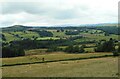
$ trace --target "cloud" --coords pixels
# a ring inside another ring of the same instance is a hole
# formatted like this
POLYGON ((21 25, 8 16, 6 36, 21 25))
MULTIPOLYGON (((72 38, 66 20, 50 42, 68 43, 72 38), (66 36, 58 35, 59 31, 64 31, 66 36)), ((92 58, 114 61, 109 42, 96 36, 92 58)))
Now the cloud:
POLYGON ((2 26, 7 26, 16 24, 31 25, 54 25, 71 24, 81 24, 98 23, 113 22, 117 22, 117 8, 118 0, 40 0, 37 2, 36 2, 33 0, 29 1, 25 0, 12 0, 12 2, 7 1, 9 0, 3 0, 0 5, 2 6, 2 11, 0 14, 0 21, 2 26))
POLYGON ((45 8, 43 8, 43 4, 34 2, 6 2, 8 3, 3 3, 2 6, 3 10, 2 8, 2 13, 5 14, 13 14, 23 12, 25 12, 33 14, 36 13, 34 14, 39 13, 39 14, 45 12, 45 8))

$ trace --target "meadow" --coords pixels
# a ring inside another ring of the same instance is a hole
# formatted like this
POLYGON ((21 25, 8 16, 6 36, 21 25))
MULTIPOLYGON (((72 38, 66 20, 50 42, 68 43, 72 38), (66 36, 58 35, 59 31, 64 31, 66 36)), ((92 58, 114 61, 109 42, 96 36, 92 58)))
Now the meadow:
POLYGON ((14 66, 2 67, 2 73, 3 77, 118 77, 118 58, 116 57, 108 57, 106 58, 89 59, 83 60, 67 61, 53 62, 49 63, 33 64, 26 65, 14 66))
POLYGON ((53 52, 49 54, 35 55, 30 55, 21 57, 7 58, 3 58, 2 61, 2 65, 5 66, 9 66, 14 65, 12 66, 17 65, 32 64, 46 62, 52 62, 63 61, 76 60, 85 59, 89 58, 87 59, 92 58, 101 57, 108 56, 112 56, 112 53, 93 53, 79 54, 67 54, 63 52, 57 52, 53 53, 53 52), (42 58, 44 58, 44 61, 42 61, 42 58))

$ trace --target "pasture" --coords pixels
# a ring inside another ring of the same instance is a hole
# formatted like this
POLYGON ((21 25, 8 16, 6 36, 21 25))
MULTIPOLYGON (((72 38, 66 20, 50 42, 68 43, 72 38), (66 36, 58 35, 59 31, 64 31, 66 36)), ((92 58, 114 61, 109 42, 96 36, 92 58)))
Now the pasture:
POLYGON ((49 63, 33 64, 26 65, 22 65, 14 66, 2 67, 2 71, 4 71, 2 73, 3 77, 117 77, 118 75, 118 58, 116 57, 106 57, 108 58, 103 58, 89 59, 83 60, 67 61, 53 62, 49 63))
POLYGON ((3 58, 2 61, 2 65, 4 66, 8 65, 12 65, 21 64, 22 65, 23 64, 27 64, 32 63, 30 64, 35 63, 39 63, 44 62, 43 60, 42 62, 42 58, 46 58, 45 59, 45 62, 50 62, 54 61, 52 62, 56 61, 60 61, 75 60, 84 59, 94 57, 92 58, 97 57, 106 56, 106 55, 110 56, 113 54, 111 53, 88 53, 84 54, 86 53, 80 54, 67 54, 63 52, 57 52, 53 53, 53 52, 49 54, 36 55, 32 55, 20 57, 8 58, 3 58))

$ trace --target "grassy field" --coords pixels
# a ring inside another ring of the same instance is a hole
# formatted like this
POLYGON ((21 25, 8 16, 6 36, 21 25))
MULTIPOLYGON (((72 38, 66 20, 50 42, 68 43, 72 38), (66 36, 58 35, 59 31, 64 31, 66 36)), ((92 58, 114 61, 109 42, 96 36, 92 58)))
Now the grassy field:
POLYGON ((62 61, 66 60, 81 59, 93 57, 96 57, 108 55, 112 55, 112 53, 88 53, 84 54, 86 53, 80 54, 67 54, 63 52, 57 52, 59 53, 56 52, 54 53, 39 55, 33 55, 21 57, 8 58, 4 58, 2 59, 2 63, 3 67, 5 65, 14 65, 18 64, 31 63, 39 62, 43 62, 42 59, 44 57, 46 62, 53 61, 57 61, 64 60, 62 61))
POLYGON ((56 40, 61 38, 55 37, 40 37, 36 39, 39 40, 44 40, 51 39, 56 40))
POLYGON ((25 54, 28 55, 34 55, 45 54, 47 52, 44 52, 48 49, 33 49, 31 50, 25 50, 25 54))
POLYGON ((57 32, 57 30, 47 30, 51 32, 52 32, 54 37, 58 36, 59 37, 65 37, 65 35, 66 37, 65 32, 57 32))
POLYGON ((13 41, 13 40, 20 40, 21 39, 15 36, 14 35, 18 34, 20 37, 23 37, 23 38, 32 38, 33 36, 39 37, 39 35, 36 33, 35 32, 26 31, 26 33, 23 32, 10 32, 10 33, 6 32, 3 33, 5 35, 6 39, 7 42, 13 41), (14 34, 13 36, 12 34, 14 34), (11 33, 11 34, 10 34, 11 33))
POLYGON ((53 62, 49 63, 33 64, 17 66, 3 67, 2 68, 3 73, 2 71, 3 78, 4 77, 117 77, 118 75, 118 58, 116 57, 108 57, 106 58, 101 58, 89 59, 83 60, 69 61, 53 62))
POLYGON ((15 37, 12 35, 8 33, 2 33, 5 35, 7 43, 8 42, 15 40, 19 40, 19 38, 15 37))
MULTIPOLYGON (((93 39, 98 41, 99 40, 104 40, 102 39, 106 40, 109 40, 110 38, 117 39, 118 39, 118 35, 113 35, 107 36, 96 34, 83 33, 82 35, 87 38, 89 39, 93 39)), ((86 38, 86 40, 87 40, 87 39, 86 38)))
POLYGON ((94 48, 84 48, 85 51, 90 52, 94 52, 94 48))

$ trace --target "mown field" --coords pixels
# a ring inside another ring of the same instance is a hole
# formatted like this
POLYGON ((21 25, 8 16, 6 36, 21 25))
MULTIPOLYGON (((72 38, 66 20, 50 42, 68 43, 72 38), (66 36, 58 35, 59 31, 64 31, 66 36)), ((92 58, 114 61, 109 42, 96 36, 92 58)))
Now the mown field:
MULTIPOLYGON (((109 57, 105 58, 101 58, 89 59, 83 60, 67 61, 53 62, 49 63, 33 64, 26 65, 10 66, 6 67, 2 67, 2 73, 3 77, 117 77, 118 75, 118 58, 116 57, 109 57)), ((13 59, 8 59, 11 61, 9 62, 14 62, 10 60, 12 60, 13 59)), ((17 59, 16 57, 14 60, 15 63, 15 59, 17 59)), ((4 61, 7 60, 6 58, 4 61)))
POLYGON ((20 63, 20 65, 24 64, 28 64, 33 63, 33 64, 38 62, 39 63, 44 62, 48 62, 61 61, 76 60, 89 58, 94 57, 92 58, 97 57, 99 57, 109 55, 110 55, 111 57, 112 53, 93 53, 79 54, 66 54, 62 52, 56 52, 54 53, 49 54, 37 55, 32 55, 20 57, 8 58, 3 58, 2 61, 2 65, 4 66, 9 65, 7 66, 12 65, 19 65, 20 63), (44 61, 42 61, 42 58, 44 58, 44 61))

